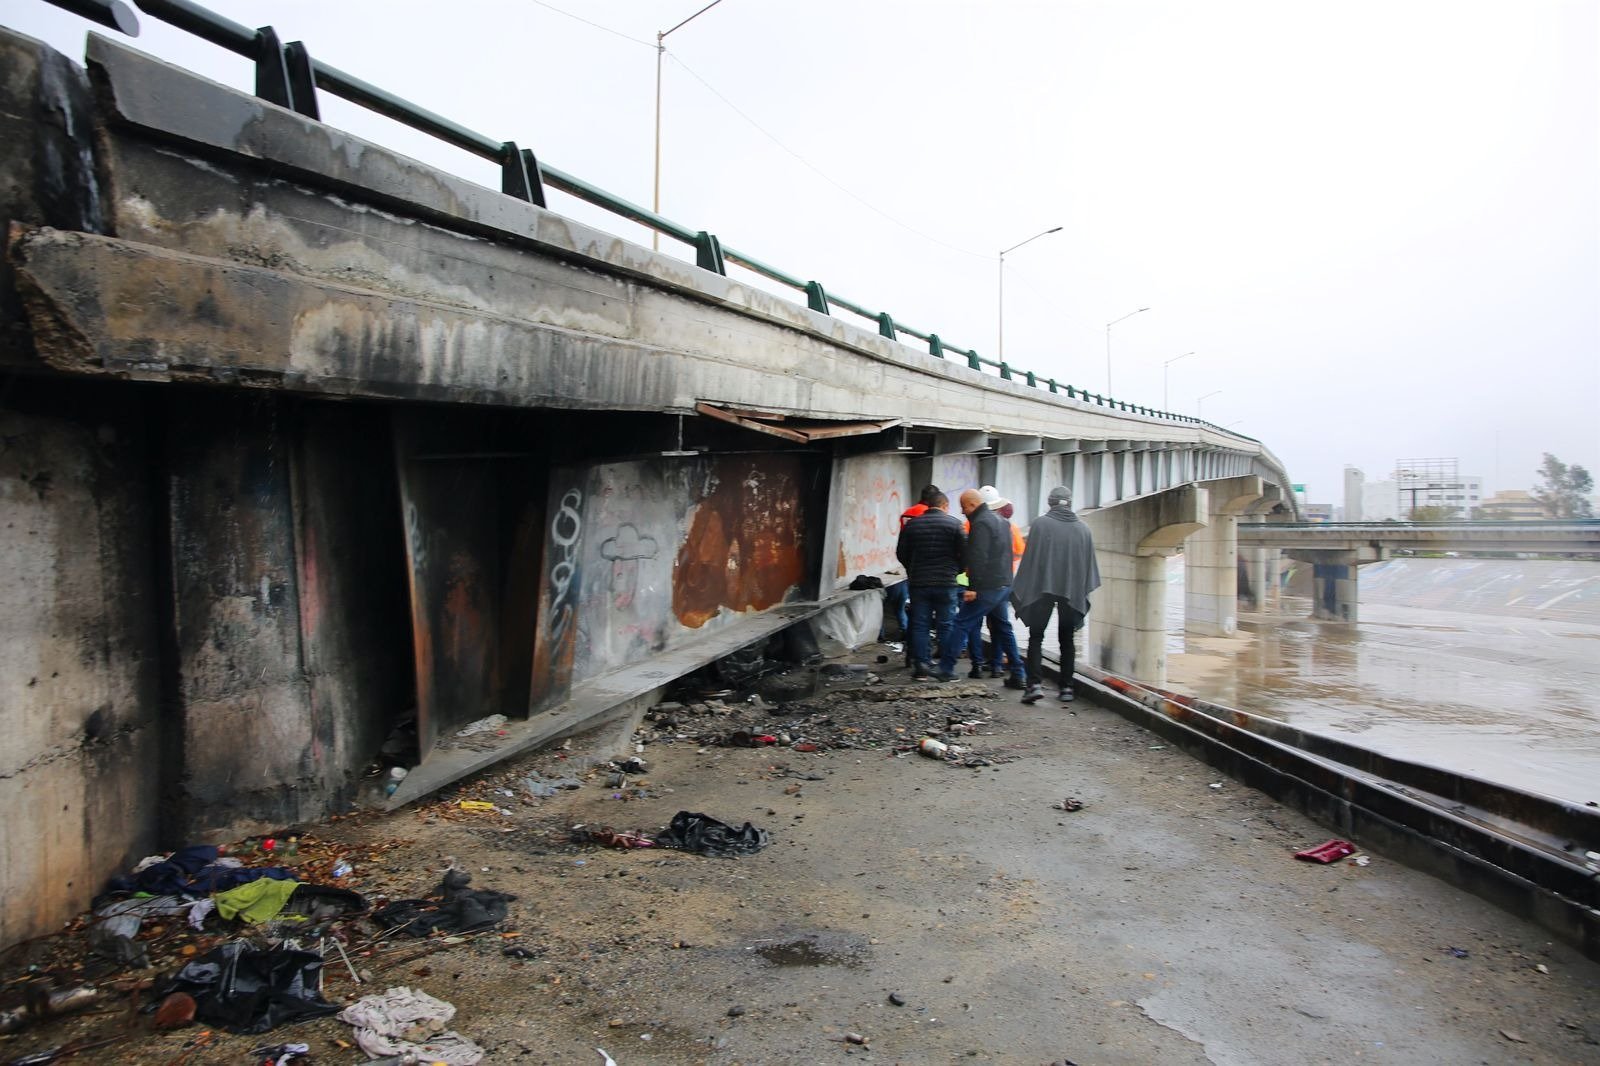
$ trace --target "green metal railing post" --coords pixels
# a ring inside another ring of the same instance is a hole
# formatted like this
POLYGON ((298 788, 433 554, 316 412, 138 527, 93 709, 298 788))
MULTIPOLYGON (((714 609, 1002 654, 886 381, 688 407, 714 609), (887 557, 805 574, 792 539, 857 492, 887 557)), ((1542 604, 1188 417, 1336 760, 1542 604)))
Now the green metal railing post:
POLYGON ((809 309, 822 314, 831 315, 830 302, 825 290, 820 282, 813 280, 806 282, 805 292, 809 309))

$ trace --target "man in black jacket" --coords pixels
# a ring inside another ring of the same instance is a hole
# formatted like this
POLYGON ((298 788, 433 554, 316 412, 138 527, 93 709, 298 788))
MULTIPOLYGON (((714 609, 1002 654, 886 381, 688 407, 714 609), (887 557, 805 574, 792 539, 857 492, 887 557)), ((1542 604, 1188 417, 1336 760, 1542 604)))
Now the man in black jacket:
POLYGON ((957 576, 961 570, 966 537, 961 521, 948 513, 948 498, 940 491, 924 497, 928 510, 904 523, 897 542, 896 556, 906 570, 909 589, 910 629, 908 639, 914 678, 927 678, 931 672, 929 641, 930 628, 935 628, 940 649, 950 648, 950 623, 956 607, 957 576))
MULTIPOLYGON (((965 547, 964 562, 969 587, 962 595, 962 601, 952 623, 948 641, 942 644, 937 678, 941 681, 956 681, 954 666, 960 651, 968 645, 990 612, 1006 604, 1010 591, 1014 555, 1009 524, 988 508, 977 490, 967 489, 960 496, 960 505, 970 525, 965 547)), ((1003 639, 1009 639, 1010 647, 1001 650, 1008 651, 1012 664, 1020 664, 1015 638, 1008 625, 1003 639)))

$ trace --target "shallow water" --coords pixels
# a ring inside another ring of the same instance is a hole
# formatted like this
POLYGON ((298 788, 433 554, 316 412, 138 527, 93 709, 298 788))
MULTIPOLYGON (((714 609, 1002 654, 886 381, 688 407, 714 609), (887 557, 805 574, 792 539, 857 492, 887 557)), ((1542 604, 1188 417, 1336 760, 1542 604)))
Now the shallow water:
POLYGON ((1578 803, 1600 799, 1600 563, 1499 560, 1404 559, 1360 569, 1360 621, 1352 627, 1311 621, 1308 600, 1285 596, 1278 614, 1242 616, 1238 639, 1185 637, 1181 630, 1182 566, 1177 560, 1169 588, 1169 686, 1218 703, 1349 739, 1378 750, 1578 803))

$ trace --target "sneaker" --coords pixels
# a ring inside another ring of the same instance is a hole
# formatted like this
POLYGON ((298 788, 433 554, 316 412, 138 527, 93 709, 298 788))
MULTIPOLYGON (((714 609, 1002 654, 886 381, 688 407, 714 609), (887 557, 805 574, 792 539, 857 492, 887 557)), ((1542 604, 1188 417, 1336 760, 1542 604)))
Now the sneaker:
POLYGON ((1070 688, 1062 688, 1058 695, 1058 700, 1063 703, 1073 702, 1075 698, 1074 691, 1070 688))
POLYGON ((997 669, 991 669, 988 674, 989 679, 998 679, 1004 677, 1005 675, 1004 671, 997 669))
POLYGON ((1017 690, 1024 690, 1028 687, 1025 678, 1011 676, 1006 678, 1002 685, 1006 688, 1017 690))
POLYGON ((1028 686, 1021 699, 1022 704, 1032 704, 1037 702, 1043 698, 1043 690, 1039 685, 1028 686))
POLYGON ((933 675, 934 680, 944 683, 954 682, 959 679, 953 671, 941 671, 933 675))
POLYGON ((980 668, 974 668, 969 671, 967 675, 969 679, 983 679, 984 673, 980 668))

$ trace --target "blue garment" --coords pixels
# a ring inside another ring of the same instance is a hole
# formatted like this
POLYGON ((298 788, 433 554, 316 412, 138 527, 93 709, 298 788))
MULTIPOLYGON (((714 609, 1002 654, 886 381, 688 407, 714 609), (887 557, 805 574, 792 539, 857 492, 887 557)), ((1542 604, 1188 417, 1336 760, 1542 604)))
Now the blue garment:
POLYGON ((112 878, 107 884, 107 892, 129 894, 141 892, 159 896, 166 895, 204 896, 238 886, 264 877, 280 880, 294 880, 294 872, 281 867, 239 867, 216 865, 220 849, 209 845, 195 845, 178 850, 167 859, 130 876, 112 878))
MULTIPOLYGON (((977 590, 974 600, 962 600, 951 625, 950 640, 941 643, 940 674, 953 673, 956 660, 962 648, 967 647, 981 627, 986 617, 1009 598, 1010 588, 1004 586, 1000 588, 977 590)), ((1004 630, 1000 635, 1002 653, 1010 654, 1013 664, 1020 661, 1014 634, 1008 619, 1004 630)))
POLYGON ((910 588, 910 625, 908 644, 913 664, 917 666, 926 666, 930 663, 929 631, 935 628, 938 645, 941 650, 952 648, 951 620, 956 612, 958 586, 914 586, 910 588))
MULTIPOLYGON (((909 583, 903 580, 885 587, 886 615, 892 610, 899 624, 900 640, 906 640, 909 628, 908 606, 909 598, 909 583)), ((880 641, 885 634, 880 628, 880 641)))

